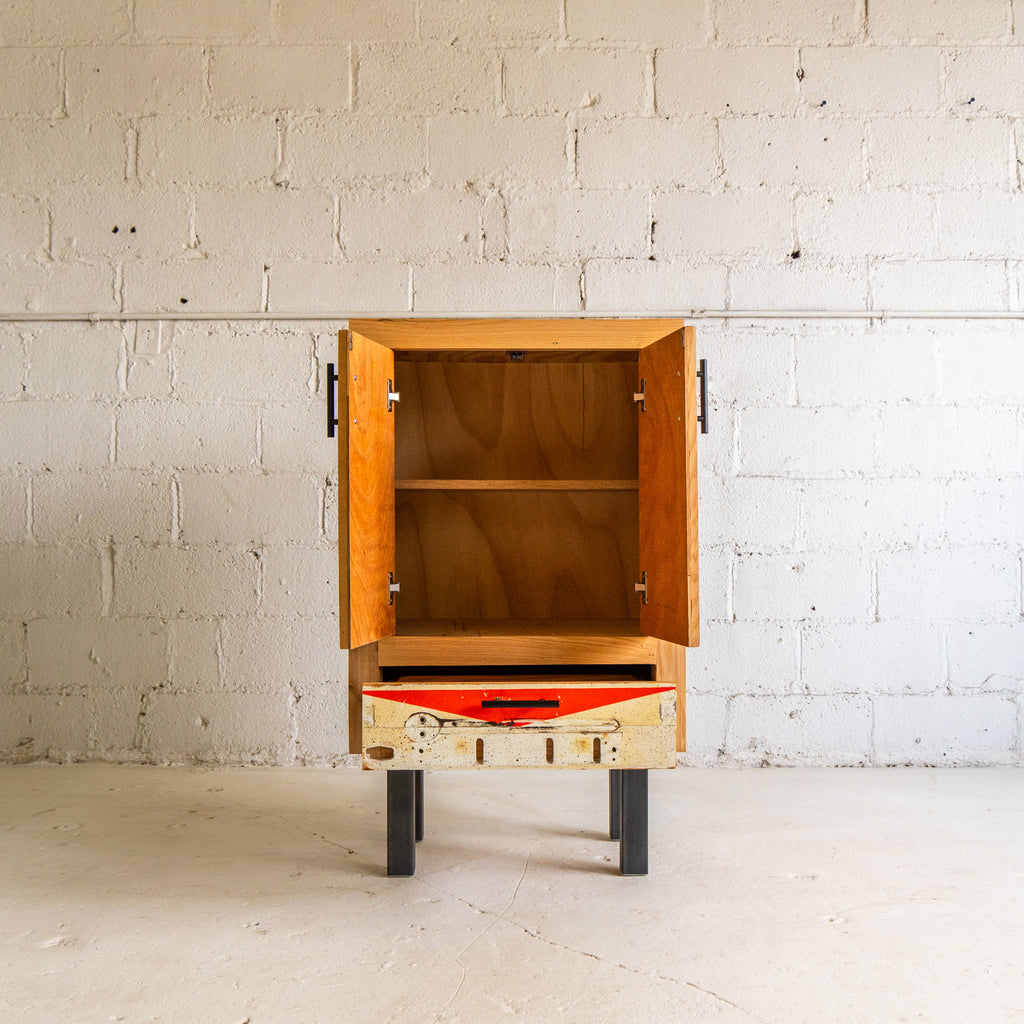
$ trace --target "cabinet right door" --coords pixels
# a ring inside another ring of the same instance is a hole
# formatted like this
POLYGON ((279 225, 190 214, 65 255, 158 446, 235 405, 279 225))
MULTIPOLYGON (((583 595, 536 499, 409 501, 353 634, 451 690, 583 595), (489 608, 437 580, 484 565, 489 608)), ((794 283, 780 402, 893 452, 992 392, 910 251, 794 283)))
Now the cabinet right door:
POLYGON ((639 541, 640 571, 645 574, 646 590, 640 612, 640 625, 646 635, 686 646, 699 645, 697 509, 697 461, 696 330, 690 326, 640 350, 638 387, 645 395, 639 418, 639 541))

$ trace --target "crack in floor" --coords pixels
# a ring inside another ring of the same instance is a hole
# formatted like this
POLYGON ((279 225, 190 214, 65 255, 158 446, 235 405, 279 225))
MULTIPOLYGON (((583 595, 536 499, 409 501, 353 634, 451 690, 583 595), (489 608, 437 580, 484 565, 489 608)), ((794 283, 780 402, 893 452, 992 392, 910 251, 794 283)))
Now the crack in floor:
POLYGON ((523 880, 532 855, 532 850, 508 904, 498 914, 458 895, 439 888, 416 875, 416 880, 441 896, 455 900, 480 914, 493 917, 492 921, 456 954, 454 961, 460 967, 462 974, 453 993, 433 1018, 431 1024, 437 1024, 445 1010, 451 1005, 461 990, 469 971, 460 961, 466 952, 502 920, 516 928, 532 939, 554 948, 581 956, 646 979, 660 981, 691 989, 743 1014, 759 1024, 769 1023, 750 1011, 713 991, 688 981, 651 971, 646 971, 609 960, 594 953, 548 939, 515 920, 504 916, 511 909, 523 880))

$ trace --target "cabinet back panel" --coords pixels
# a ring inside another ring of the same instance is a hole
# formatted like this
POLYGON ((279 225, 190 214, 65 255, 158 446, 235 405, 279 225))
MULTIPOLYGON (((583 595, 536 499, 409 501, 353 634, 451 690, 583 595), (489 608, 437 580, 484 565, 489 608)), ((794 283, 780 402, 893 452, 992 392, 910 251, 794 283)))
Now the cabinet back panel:
POLYGON ((512 363, 506 358, 503 362, 421 361, 396 360, 396 383, 402 397, 396 415, 396 474, 397 478, 528 479, 636 479, 638 471, 637 410, 632 397, 637 385, 637 359, 612 361, 536 362, 512 363))
POLYGON ((397 613, 404 619, 625 619, 639 616, 639 598, 634 592, 638 561, 638 501, 636 491, 578 492, 404 491, 397 496, 397 568, 402 588, 397 613))

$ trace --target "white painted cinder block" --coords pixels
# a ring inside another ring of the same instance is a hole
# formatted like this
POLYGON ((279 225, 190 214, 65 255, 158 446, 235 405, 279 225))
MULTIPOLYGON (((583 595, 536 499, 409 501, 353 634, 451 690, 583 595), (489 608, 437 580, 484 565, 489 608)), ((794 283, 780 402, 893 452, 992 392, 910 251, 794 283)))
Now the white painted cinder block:
POLYGON ((205 43, 227 41, 268 42, 271 34, 271 0, 239 0, 228 7, 212 7, 201 0, 136 0, 134 9, 134 30, 143 42, 194 42, 205 43))
POLYGON ((61 86, 60 51, 55 49, 7 48, 0 66, 0 116, 32 115, 47 116, 61 116, 64 99, 61 86))
POLYGON ((875 758, 879 763, 920 765, 977 764, 1013 764, 1019 761, 1016 739, 1017 704, 1012 698, 1000 694, 966 695, 941 694, 915 697, 873 697, 875 758))
POLYGON ((0 542, 23 542, 29 538, 29 517, 28 476, 20 476, 0 475, 0 542))
POLYGON ((643 3, 624 6, 611 0, 566 0, 566 29, 569 39, 593 42, 685 43, 692 46, 701 46, 706 42, 710 26, 704 4, 697 0, 647 0, 643 3))
MULTIPOLYGON (((285 43, 354 42, 413 39, 416 32, 416 0, 390 0, 386 3, 367 4, 361 0, 338 0, 326 6, 318 0, 290 0, 274 10, 277 39, 285 43)), ((423 24, 428 20, 427 11, 422 13, 423 24)), ((433 3, 431 9, 445 5, 433 3)))
POLYGON ((873 262, 869 270, 872 308, 899 311, 999 310, 1009 308, 1009 283, 1005 261, 957 260, 888 260, 873 262))
POLYGON ((232 690, 269 693, 285 691, 300 680, 335 681, 345 678, 347 655, 340 647, 338 621, 333 609, 310 609, 308 617, 292 618, 227 619, 221 631, 222 671, 225 687, 232 690))
POLYGON ((85 311, 104 313, 116 312, 119 304, 115 288, 115 274, 111 266, 75 261, 55 263, 20 262, 6 265, 0 279, 0 307, 13 313, 64 313, 85 311))
POLYGON ((302 312, 353 311, 362 312, 407 310, 410 306, 410 268, 395 261, 386 260, 376 263, 328 263, 275 261, 270 265, 267 309, 274 311, 302 312))
POLYGON ((99 615, 102 609, 101 576, 101 553, 100 548, 5 545, 3 549, 4 585, 0 590, 0 617, 26 620, 49 615, 99 615))
POLYGON ((987 113, 999 116, 1024 117, 1024 97, 1018 85, 1024 75, 1024 54, 1019 47, 998 47, 984 46, 959 48, 948 53, 945 92, 950 110, 956 113, 987 113))
POLYGON ((725 258, 740 256, 763 256, 777 260, 789 254, 793 247, 791 200, 788 196, 761 190, 730 190, 720 193, 677 191, 655 195, 652 200, 654 227, 653 233, 654 251, 658 257, 695 254, 699 256, 725 258))
POLYGON ((869 41, 874 42, 964 43, 1008 39, 1011 29, 1010 10, 1006 0, 975 0, 968 6, 955 3, 936 3, 931 0, 908 0, 900 4, 886 4, 869 7, 867 21, 869 41))
POLYGON ((7 469, 53 471, 106 467, 110 461, 112 412, 102 405, 80 400, 55 402, 30 400, 0 402, 0 433, 8 450, 7 469))
MULTIPOLYGON (((301 406, 291 405, 267 405, 260 409, 261 449, 261 466, 267 470, 287 470, 312 472, 319 476, 336 475, 338 466, 336 443, 326 437, 325 397, 321 394, 314 400, 301 406)), ((334 356, 331 361, 338 365, 338 359, 334 356)))
POLYGON ((151 311, 171 311, 214 312, 226 310, 258 310, 261 304, 263 281, 262 274, 263 262, 256 258, 223 256, 215 260, 196 255, 163 262, 132 262, 124 266, 122 291, 125 305, 132 310, 151 311))
POLYGON ((27 394, 37 397, 54 398, 98 398, 117 394, 124 341, 120 325, 110 323, 90 325, 41 323, 32 327, 25 337, 28 360, 28 369, 25 381, 27 394))
POLYGON ((76 187, 92 183, 115 184, 127 177, 128 139, 125 125, 121 119, 110 117, 87 120, 70 117, 50 120, 32 119, 6 119, 0 122, 0 149, 5 155, 0 164, 0 188, 6 193, 36 192, 66 183, 69 168, 73 168, 76 187))
POLYGON ((255 60, 250 46, 244 45, 213 47, 210 58, 209 78, 212 107, 218 113, 263 111, 269 113, 284 109, 302 112, 335 111, 348 109, 350 98, 350 65, 348 48, 336 45, 293 45, 283 46, 261 46, 255 60))
POLYGON ((480 264, 427 265, 415 268, 413 285, 414 309, 427 311, 448 310, 455 312, 535 312, 555 309, 555 276, 551 268, 542 265, 480 264))
POLYGON ((545 48, 541 49, 511 49, 502 54, 504 102, 513 114, 562 114, 577 111, 607 116, 642 114, 644 103, 646 57, 638 51, 598 50, 575 48, 545 48))
POLYGON ((950 192, 937 196, 940 249, 943 255, 960 258, 971 257, 1002 257, 1015 258, 1024 252, 1024 201, 1018 194, 999 192, 950 192))
POLYGON ((315 617, 320 619, 335 612, 338 607, 337 549, 325 545, 317 548, 307 548, 294 546, 266 548, 262 554, 262 597, 260 608, 264 615, 292 620, 315 617))
POLYGON ((798 627, 792 624, 768 624, 744 622, 728 623, 711 620, 702 624, 700 647, 687 652, 687 693, 712 693, 728 696, 739 693, 754 695, 773 694, 781 695, 798 692, 800 675, 798 627))
POLYGON ((0 197, 0 256, 7 258, 37 257, 42 255, 48 239, 48 221, 46 207, 38 199, 30 197, 0 197))
POLYGON ((796 60, 793 48, 760 46, 699 49, 687 45, 677 48, 658 49, 655 59, 655 90, 657 113, 674 117, 706 114, 710 116, 753 115, 769 111, 779 114, 792 113, 796 108, 797 94, 796 60))
POLYGON ((685 261, 669 263, 646 260, 610 260, 594 259, 587 262, 584 275, 587 309, 594 311, 613 311, 684 310, 706 308, 721 308, 726 292, 726 267, 712 263, 697 264, 685 261))
POLYGON ((737 260, 729 269, 729 288, 732 308, 763 310, 810 310, 827 307, 848 310, 867 309, 869 292, 865 261, 847 261, 843 263, 816 262, 804 258, 779 260, 771 263, 764 260, 737 260))
POLYGON ((979 689, 1019 694, 1024 680, 1024 624, 1017 622, 990 624, 973 623, 949 626, 947 638, 950 683, 955 687, 965 689, 979 689))
MULTIPOLYGON (((23 692, 27 681, 26 624, 20 622, 0 619, 0 696, 7 696, 23 692)), ((1 750, 4 744, 0 743, 1 750)))
POLYGON ((6 47, 33 45, 64 45, 81 42, 112 42, 126 38, 130 28, 129 11, 120 0, 83 0, 60 12, 60 17, 55 17, 52 8, 40 7, 30 0, 16 0, 0 9, 0 44, 6 47))

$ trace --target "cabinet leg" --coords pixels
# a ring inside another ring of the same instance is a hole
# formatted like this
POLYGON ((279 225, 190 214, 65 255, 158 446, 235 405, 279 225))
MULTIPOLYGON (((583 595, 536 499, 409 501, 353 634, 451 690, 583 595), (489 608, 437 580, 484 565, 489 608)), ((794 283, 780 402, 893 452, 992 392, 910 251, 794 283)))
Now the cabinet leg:
POLYGON ((623 875, 644 875, 648 873, 648 774, 646 769, 623 769, 622 774, 620 857, 620 870, 623 875))
POLYGON ((609 835, 612 840, 620 840, 621 831, 622 769, 610 769, 608 773, 609 779, 609 835))
POLYGON ((415 770, 415 777, 414 795, 415 799, 415 841, 418 842, 422 840, 424 836, 424 770, 415 770))
POLYGON ((416 815, 415 770, 387 770, 387 875, 392 876, 412 876, 415 871, 415 819, 416 815))

